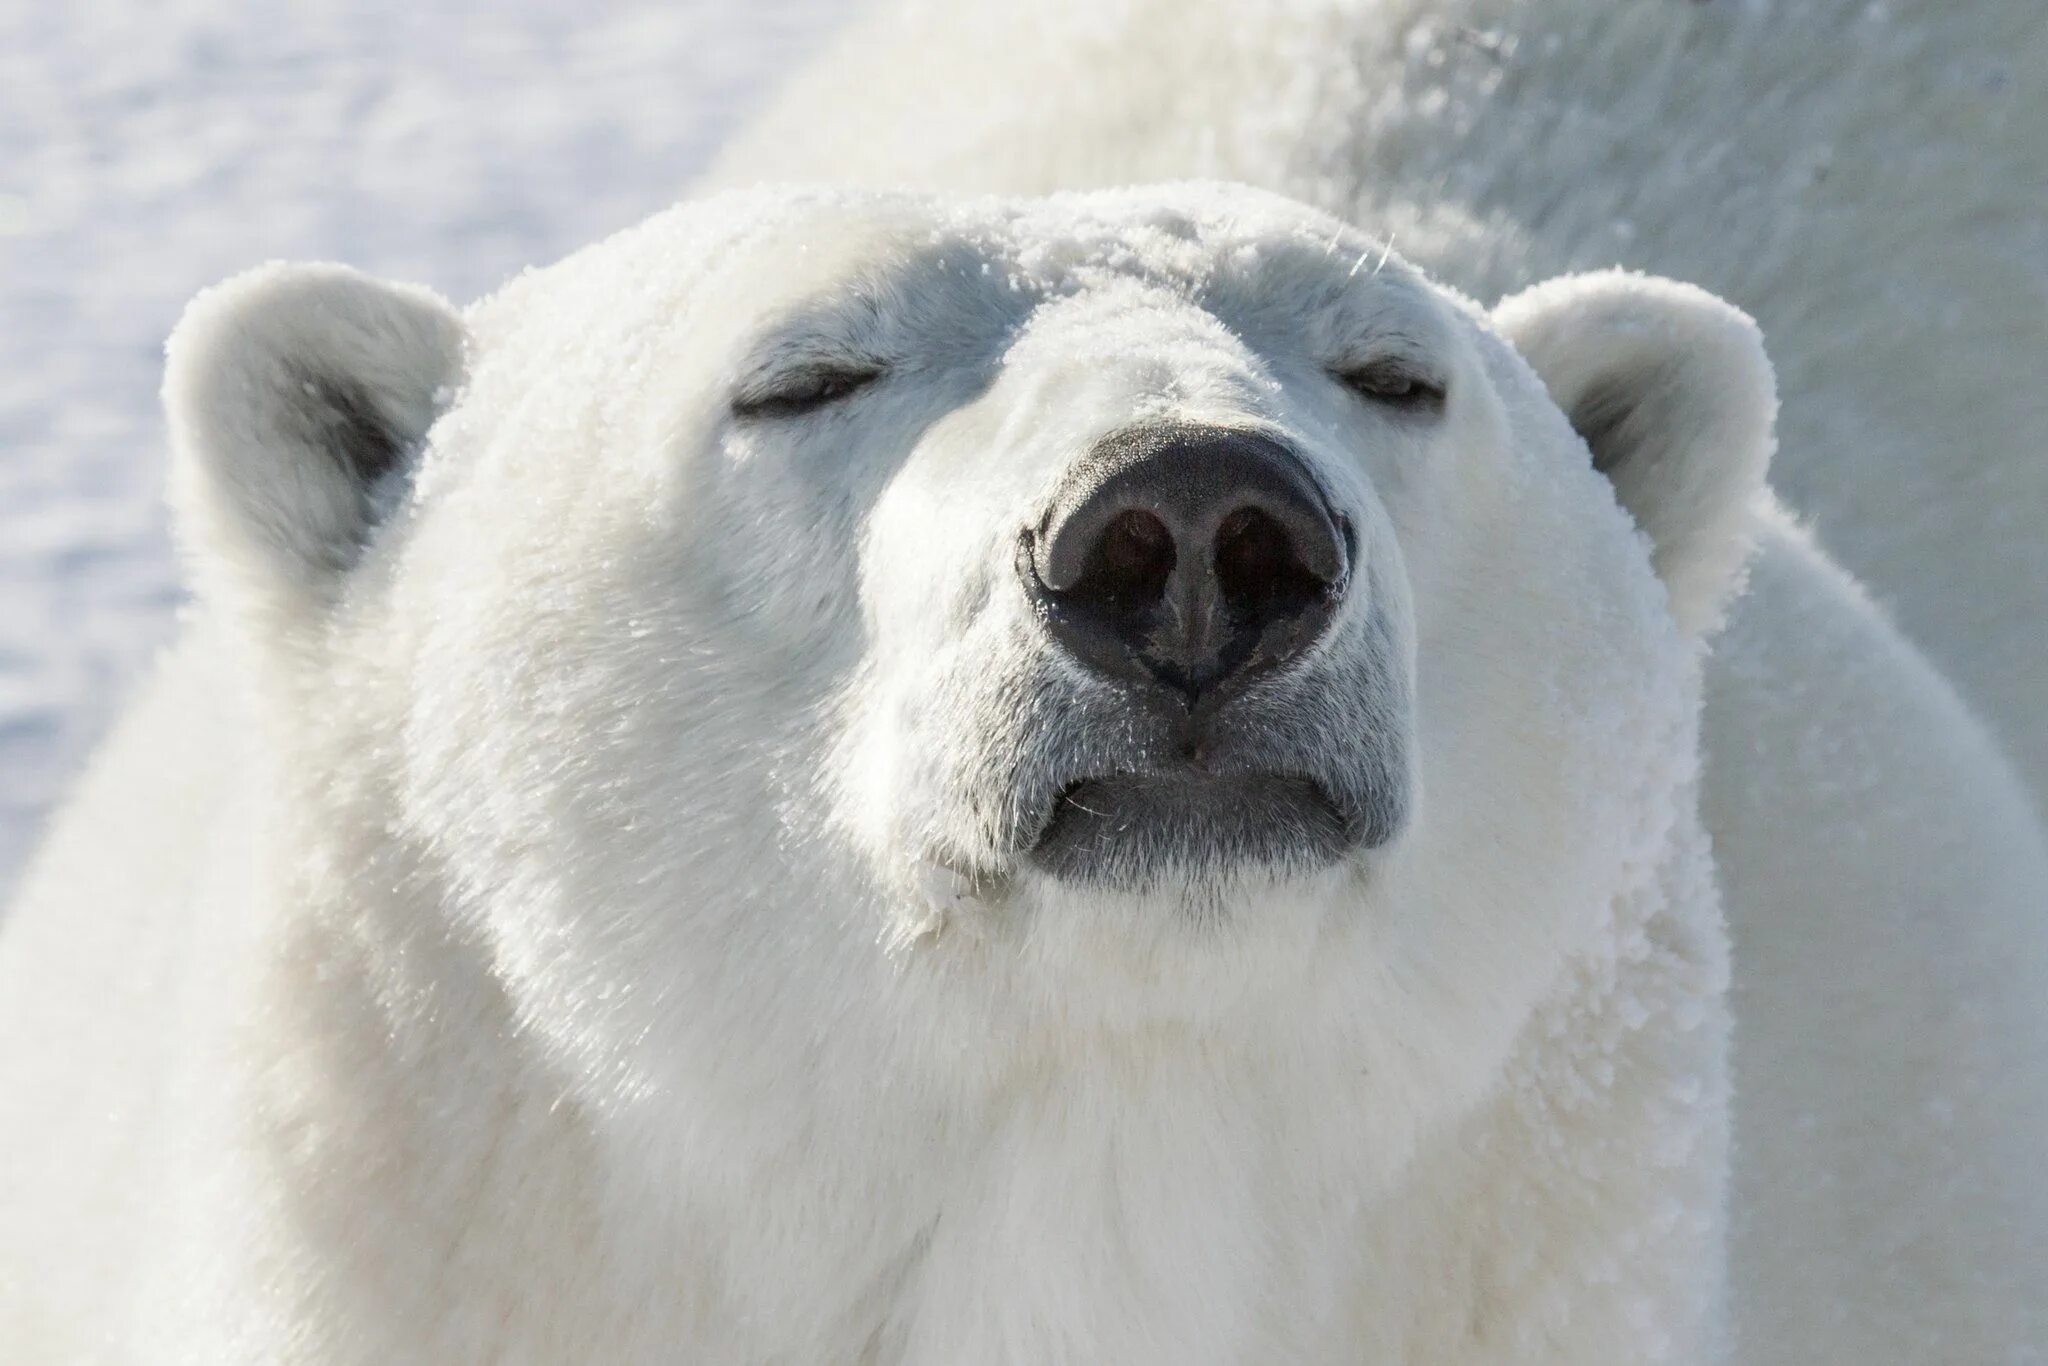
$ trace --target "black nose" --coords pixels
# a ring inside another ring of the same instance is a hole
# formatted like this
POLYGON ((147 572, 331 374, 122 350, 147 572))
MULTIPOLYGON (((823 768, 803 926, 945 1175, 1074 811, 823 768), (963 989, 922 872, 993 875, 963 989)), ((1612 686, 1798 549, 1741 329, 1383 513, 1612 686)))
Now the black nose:
POLYGON ((1186 426, 1140 428, 1103 442, 1069 476, 1039 528, 1023 537, 1018 566, 1053 636, 1072 654, 1111 679, 1172 690, 1192 709, 1297 656, 1321 634, 1339 602, 1349 573, 1348 527, 1334 517, 1302 462, 1280 442, 1252 432, 1186 426))

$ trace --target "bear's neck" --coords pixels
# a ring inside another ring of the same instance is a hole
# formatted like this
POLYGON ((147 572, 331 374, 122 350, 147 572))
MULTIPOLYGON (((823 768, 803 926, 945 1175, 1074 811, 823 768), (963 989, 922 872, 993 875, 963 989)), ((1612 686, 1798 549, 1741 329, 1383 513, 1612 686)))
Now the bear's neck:
MULTIPOLYGON (((811 1058, 774 1057, 774 1032, 726 1043, 738 1063, 714 1084, 655 1103, 591 1094, 523 1027, 480 953, 430 904, 363 905, 290 919, 260 1008, 304 1049, 255 1068, 248 1106, 281 1192, 250 1252, 288 1266, 309 1239, 338 1274, 281 1290, 308 1324, 334 1326, 333 1360, 669 1360, 683 1343, 696 1359, 945 1363, 995 1361, 1499 1360, 1553 1363, 1653 1359, 1653 1342, 1705 1340, 1718 1293, 1725 1141, 1725 952, 1697 823, 1682 819, 1664 865, 1612 904, 1596 942, 1570 962, 1477 1096, 1451 1114, 1423 1114, 1425 1076, 1389 1087, 1368 1040, 1325 1010, 1275 1008, 1270 1032, 1160 1028, 1016 1048, 967 1083, 824 1031, 811 1058)), ((420 888, 432 877, 388 864, 375 885, 420 888)))
POLYGON ((1527 1028, 1498 1089, 1405 1154, 1373 1150, 1344 1058, 1218 1053, 1192 1039, 1087 1051, 992 1087, 974 1107, 877 1085, 878 1114, 855 1129, 818 1115, 736 1154, 666 1146, 573 1102, 541 1060, 522 1050, 486 980, 466 981, 453 952, 440 1029, 417 1018, 388 1033, 376 1068, 355 1055, 320 1075, 350 1078, 348 1095, 294 1087, 321 1108, 318 1161, 287 1151, 291 1230, 348 1250, 346 1274, 317 1288, 329 1308, 350 1297, 376 1315, 341 1312, 334 1323, 395 1325, 375 1360, 423 1352, 479 1360, 478 1323, 509 1360, 652 1359, 685 1342, 704 1360, 1235 1362, 1364 1359, 1566 1361, 1639 1359, 1648 1337, 1705 1332, 1716 1288, 1721 1159, 1719 1013, 1700 1020, 1691 976, 1713 971, 1714 945, 1685 947, 1675 926, 1647 924, 1633 960, 1582 963, 1527 1028))

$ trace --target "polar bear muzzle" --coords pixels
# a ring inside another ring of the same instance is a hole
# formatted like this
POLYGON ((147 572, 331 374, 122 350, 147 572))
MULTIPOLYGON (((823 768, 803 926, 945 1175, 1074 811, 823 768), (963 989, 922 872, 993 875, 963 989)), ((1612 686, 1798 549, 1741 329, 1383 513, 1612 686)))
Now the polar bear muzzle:
POLYGON ((1369 607, 1338 649, 1316 649, 1336 632, 1354 581, 1357 535, 1291 446, 1271 433, 1246 428, 1166 423, 1119 431, 1100 441, 1062 477, 1043 516, 1018 538, 1017 575, 1052 648, 1106 687, 1142 742, 1114 755, 1090 754, 1057 791, 1029 857, 1047 873, 1081 881, 1144 885, 1170 873, 1199 878, 1240 866, 1313 868, 1394 838, 1407 814, 1403 728, 1371 724, 1406 709, 1382 621, 1369 607), (1357 715, 1364 746, 1334 744, 1309 717, 1357 715))
POLYGON ((1333 513, 1302 461, 1282 443, 1262 433, 1221 428, 1161 426, 1116 434, 1073 468, 1042 522, 1020 542, 1019 573, 1055 640, 1074 658, 1147 700, 1183 714, 1192 728, 1257 676, 1291 662, 1324 633, 1347 586, 1351 553, 1349 526, 1333 513))

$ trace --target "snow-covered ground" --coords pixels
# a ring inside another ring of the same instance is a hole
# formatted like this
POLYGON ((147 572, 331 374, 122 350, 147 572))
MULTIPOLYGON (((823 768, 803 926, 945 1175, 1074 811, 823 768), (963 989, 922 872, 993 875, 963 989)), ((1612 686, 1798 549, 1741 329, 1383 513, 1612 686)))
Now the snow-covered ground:
POLYGON ((382 275, 427 283, 461 301, 669 203, 778 72, 825 37, 847 0, 693 0, 638 6, 571 0, 523 0, 490 6, 373 0, 94 0, 45 6, 17 0, 0 11, 0 897, 15 877, 40 824, 171 630, 180 595, 161 503, 164 448, 156 398, 162 342, 185 300, 208 283, 267 258, 338 258, 382 275))

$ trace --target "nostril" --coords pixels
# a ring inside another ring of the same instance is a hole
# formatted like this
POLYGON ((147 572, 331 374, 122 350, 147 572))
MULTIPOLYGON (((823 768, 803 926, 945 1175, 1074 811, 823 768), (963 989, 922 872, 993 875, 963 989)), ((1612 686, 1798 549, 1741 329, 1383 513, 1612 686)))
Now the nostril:
POLYGON ((1321 638, 1345 595, 1355 546, 1348 524, 1332 510, 1301 459, 1288 446, 1262 433, 1163 425, 1108 437, 1061 482, 1036 530, 1024 529, 1016 546, 1018 575, 1043 627, 1067 655, 1112 680, 1177 700, 1192 712, 1199 705, 1219 705, 1251 679, 1288 662, 1321 638))
POLYGON ((1257 507, 1243 507, 1227 515, 1219 525, 1214 544, 1213 561, 1220 594, 1229 608, 1243 620, 1263 621, 1306 608, 1324 595, 1327 585, 1304 560, 1292 535, 1278 520, 1257 507))
POLYGON ((1123 610, 1149 606, 1163 598, 1177 559, 1173 535, 1159 517, 1142 509, 1128 509, 1113 516, 1089 550, 1080 575, 1068 594, 1071 599, 1093 602, 1104 607, 1123 610))

